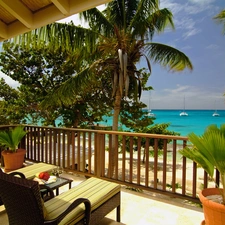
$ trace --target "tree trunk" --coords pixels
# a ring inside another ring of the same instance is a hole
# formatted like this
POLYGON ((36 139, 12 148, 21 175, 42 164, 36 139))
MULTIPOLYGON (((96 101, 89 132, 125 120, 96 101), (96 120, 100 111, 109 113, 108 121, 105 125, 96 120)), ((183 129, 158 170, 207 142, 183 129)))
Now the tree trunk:
MULTIPOLYGON (((118 88, 116 92, 115 100, 114 105, 113 123, 112 130, 114 131, 118 131, 119 116, 120 112, 121 102, 121 96, 119 88, 118 88)), ((118 150, 116 148, 116 135, 112 135, 112 148, 110 152, 109 151, 109 156, 110 166, 109 164, 110 169, 110 173, 108 175, 112 178, 114 174, 115 167, 116 161, 115 163, 116 157, 116 155, 118 150)))

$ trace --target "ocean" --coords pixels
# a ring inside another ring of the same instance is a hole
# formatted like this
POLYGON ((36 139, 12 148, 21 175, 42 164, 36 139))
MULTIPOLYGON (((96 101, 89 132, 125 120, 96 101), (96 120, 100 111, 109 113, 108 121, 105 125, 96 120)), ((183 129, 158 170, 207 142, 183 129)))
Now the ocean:
MULTIPOLYGON (((193 132, 198 135, 202 135, 208 125, 215 124, 219 126, 224 123, 225 123, 225 110, 217 110, 220 116, 216 117, 211 116, 215 112, 212 110, 185 110, 188 114, 188 116, 180 116, 181 110, 152 110, 152 114, 153 112, 156 116, 156 119, 154 120, 154 124, 169 123, 170 123, 169 130, 174 131, 180 133, 181 136, 186 136, 190 133, 193 132)), ((112 117, 104 117, 102 122, 98 124, 102 125, 112 126, 112 117)))

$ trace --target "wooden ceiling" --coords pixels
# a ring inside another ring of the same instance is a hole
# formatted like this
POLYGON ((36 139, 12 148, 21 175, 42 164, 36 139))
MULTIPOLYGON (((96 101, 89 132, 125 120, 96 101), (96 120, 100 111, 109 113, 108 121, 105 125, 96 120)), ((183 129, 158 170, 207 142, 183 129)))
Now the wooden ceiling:
POLYGON ((110 0, 0 0, 0 41, 6 40, 15 36, 46 25, 75 14, 89 9, 103 4, 112 1, 110 0))

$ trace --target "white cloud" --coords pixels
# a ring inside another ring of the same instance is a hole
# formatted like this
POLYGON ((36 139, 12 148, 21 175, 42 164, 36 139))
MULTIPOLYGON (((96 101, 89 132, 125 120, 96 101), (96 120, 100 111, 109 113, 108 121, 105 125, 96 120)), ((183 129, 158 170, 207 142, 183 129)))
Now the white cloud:
POLYGON ((193 28, 195 29, 191 29, 184 33, 182 36, 183 37, 186 39, 197 34, 201 32, 201 29, 197 29, 193 28))
POLYGON ((216 1, 214 0, 190 0, 188 1, 194 4, 201 5, 208 5, 216 1))
POLYGON ((211 45, 206 46, 206 50, 207 49, 217 50, 219 47, 219 46, 215 44, 211 44, 211 45))
MULTIPOLYGON (((185 85, 181 85, 177 84, 174 88, 169 88, 162 90, 158 92, 157 90, 151 91, 151 109, 177 109, 182 110, 183 106, 183 99, 185 95, 186 109, 214 109, 214 104, 216 100, 217 104, 217 109, 224 109, 224 101, 223 90, 219 90, 215 87, 210 89, 206 89, 195 86, 185 85)), ((149 92, 144 92, 141 100, 148 106, 149 98, 149 92)))
POLYGON ((183 8, 182 4, 176 3, 172 0, 161 0, 160 3, 160 8, 167 8, 173 12, 173 15, 175 15, 181 11, 183 10, 183 8))
POLYGON ((163 9, 165 7, 171 10, 174 16, 174 22, 176 30, 180 30, 184 34, 181 36, 185 39, 198 34, 201 32, 201 24, 207 15, 211 17, 215 11, 217 6, 213 5, 214 2, 215 4, 215 0, 178 0, 180 1, 174 0, 162 0, 160 5, 163 9))
POLYGON ((183 50, 188 50, 193 48, 190 46, 184 46, 180 48, 183 50))

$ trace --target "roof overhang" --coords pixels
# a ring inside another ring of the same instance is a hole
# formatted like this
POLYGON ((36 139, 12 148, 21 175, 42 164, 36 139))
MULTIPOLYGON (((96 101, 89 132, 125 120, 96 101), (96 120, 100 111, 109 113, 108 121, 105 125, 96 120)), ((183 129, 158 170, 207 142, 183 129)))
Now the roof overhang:
POLYGON ((0 41, 3 41, 18 35, 46 25, 70 16, 89 9, 93 8, 111 1, 112 0, 0 0, 0 41))

